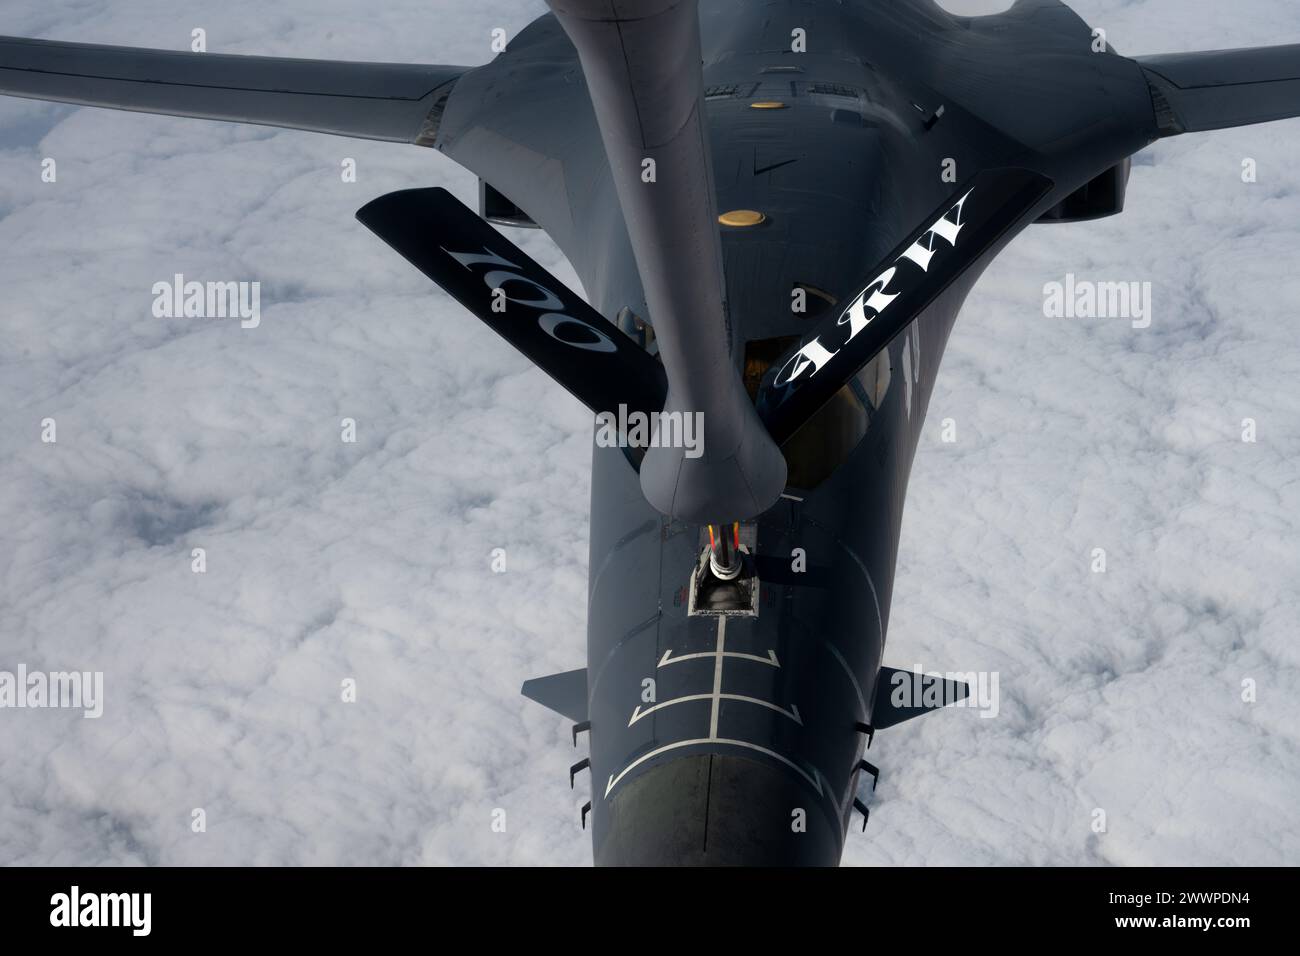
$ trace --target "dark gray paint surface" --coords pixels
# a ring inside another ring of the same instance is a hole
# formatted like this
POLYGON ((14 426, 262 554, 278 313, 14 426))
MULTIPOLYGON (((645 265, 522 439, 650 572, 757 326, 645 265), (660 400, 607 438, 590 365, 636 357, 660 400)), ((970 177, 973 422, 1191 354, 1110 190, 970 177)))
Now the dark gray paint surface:
POLYGON ((415 143, 452 84, 466 67, 342 62, 164 51, 0 37, 0 92, 62 102, 181 116, 295 128, 369 139, 415 143))
POLYGON ((1281 119, 1296 115, 1296 105, 1300 100, 1300 44, 1260 50, 1236 50, 1141 57, 1138 61, 1177 119, 1170 132, 1198 132, 1281 119))

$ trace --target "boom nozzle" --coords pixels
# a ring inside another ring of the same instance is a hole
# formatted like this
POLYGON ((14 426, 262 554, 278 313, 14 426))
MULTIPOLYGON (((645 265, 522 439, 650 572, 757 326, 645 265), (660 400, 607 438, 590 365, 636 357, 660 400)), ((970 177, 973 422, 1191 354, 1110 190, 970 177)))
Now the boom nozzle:
POLYGON ((723 524, 709 526, 711 546, 710 557, 710 567, 715 577, 722 581, 727 582, 735 580, 740 574, 743 566, 739 549, 739 523, 734 523, 729 527, 723 524))

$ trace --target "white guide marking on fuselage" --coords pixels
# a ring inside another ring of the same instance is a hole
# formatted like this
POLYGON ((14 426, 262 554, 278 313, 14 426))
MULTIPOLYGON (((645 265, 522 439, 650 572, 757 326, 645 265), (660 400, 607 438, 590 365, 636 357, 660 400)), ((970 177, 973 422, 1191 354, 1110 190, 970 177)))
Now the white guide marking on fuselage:
POLYGON ((645 716, 667 707, 686 702, 718 699, 742 702, 758 705, 782 714, 802 726, 802 720, 797 707, 793 704, 788 710, 768 701, 748 696, 724 693, 719 695, 709 694, 686 695, 661 702, 643 710, 640 706, 634 709, 632 716, 628 723, 629 727, 645 716))
POLYGON ((711 712, 709 738, 717 738, 720 710, 723 666, 725 659, 726 616, 720 616, 718 620, 713 691, 713 700, 711 712))
POLYGON ((826 793, 821 781, 823 776, 820 771, 810 774, 790 759, 768 748, 746 741, 724 738, 710 737, 673 742, 649 752, 636 759, 616 775, 610 775, 604 796, 607 798, 616 785, 632 770, 646 761, 666 752, 690 746, 709 744, 719 744, 744 748, 772 757, 799 773, 816 791, 819 797, 824 797, 826 793))
POLYGON ((718 616, 715 649, 710 652, 694 653, 673 657, 671 648, 666 651, 658 663, 658 667, 690 660, 714 659, 713 685, 711 693, 685 695, 655 704, 644 709, 639 705, 633 710, 628 726, 632 726, 642 718, 661 709, 688 702, 707 700, 711 702, 709 736, 670 743, 642 755, 622 769, 618 774, 609 776, 605 796, 632 770, 646 761, 663 753, 688 746, 713 743, 740 747, 767 755, 794 769, 814 787, 821 798, 830 792, 821 784, 824 777, 816 768, 811 774, 792 760, 766 747, 746 741, 719 737, 720 706, 723 700, 754 704, 782 714, 802 727, 803 721, 797 706, 792 703, 788 709, 769 701, 743 695, 723 693, 723 669, 727 658, 747 660, 776 668, 781 666, 774 649, 763 656, 726 650, 726 616, 718 616))
MULTIPOLYGON (((728 658, 749 660, 779 668, 780 666, 775 650, 769 650, 766 656, 762 656, 739 652, 724 651, 723 656, 728 658)), ((662 667, 684 661, 707 658, 716 658, 716 652, 704 652, 694 653, 673 657, 671 648, 665 651, 657 666, 662 667)))

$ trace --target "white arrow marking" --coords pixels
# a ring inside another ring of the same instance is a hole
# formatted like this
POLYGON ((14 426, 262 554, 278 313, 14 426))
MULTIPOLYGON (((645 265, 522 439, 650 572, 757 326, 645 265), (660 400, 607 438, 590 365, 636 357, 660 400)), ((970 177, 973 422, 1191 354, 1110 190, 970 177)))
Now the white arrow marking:
MULTIPOLYGON (((781 666, 774 650, 768 650, 766 657, 747 653, 723 651, 724 658, 744 659, 772 666, 777 668, 781 666)), ((671 648, 664 653, 657 666, 662 667, 684 661, 696 659, 716 659, 716 652, 708 652, 694 653, 673 657, 671 648)))
POLYGON ((693 701, 712 699, 713 694, 696 694, 676 698, 656 704, 644 710, 638 705, 634 710, 628 724, 629 727, 643 717, 658 710, 677 704, 693 701))

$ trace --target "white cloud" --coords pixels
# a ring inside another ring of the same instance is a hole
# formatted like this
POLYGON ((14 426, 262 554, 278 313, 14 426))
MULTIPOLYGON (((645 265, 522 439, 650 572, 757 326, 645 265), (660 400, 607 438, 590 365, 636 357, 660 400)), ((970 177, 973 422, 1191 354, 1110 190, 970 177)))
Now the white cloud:
MULTIPOLYGON (((474 179, 432 151, 284 132, 0 100, 0 357, 0 665, 105 671, 106 715, 6 710, 0 742, 0 863, 588 863, 591 854, 564 771, 575 758, 564 724, 518 696, 521 680, 583 663, 590 415, 353 220, 355 209, 390 189, 443 183, 472 204, 474 179), (154 320, 150 286, 173 275, 263 281, 263 325, 154 320), (359 160, 360 183, 345 186, 337 173, 343 156, 359 160), (41 157, 58 158, 59 184, 40 183, 41 157), (509 573, 489 573, 492 548, 508 548, 509 573), (38 442, 42 418, 58 420, 58 445, 38 442), (340 418, 357 419, 358 444, 339 442, 340 418), (207 549, 208 573, 190 573, 193 547, 207 549), (358 680, 358 703, 339 702, 345 677, 358 680), (189 832, 194 807, 207 810, 208 833, 189 832), (506 834, 489 829, 495 807, 509 811, 506 834)), ((887 661, 1002 672, 1002 716, 954 710, 880 734, 872 755, 884 770, 866 837, 850 832, 846 863, 1296 863, 1300 858, 1296 619, 1300 348, 1293 313, 1300 283, 1287 264, 1300 252, 1300 121, 1158 144, 1137 163, 1124 216, 1090 225, 1036 228, 1019 239, 978 287, 950 345, 911 485, 887 661), (1042 285, 1067 273, 1153 281, 1155 324, 1042 318, 1042 285), (1260 183, 1240 185, 1242 157, 1259 160, 1260 183), (937 441, 942 418, 958 419, 960 442, 937 441), (1095 546, 1108 548, 1108 574, 1087 571, 1095 546), (1259 443, 1239 442, 1241 418, 1259 421, 1259 443), (1259 703, 1240 703, 1244 677, 1258 681, 1259 703), (1089 830, 1092 808, 1107 810, 1109 833, 1089 830)), ((522 28, 541 4, 493 0, 432 14, 427 0, 388 4, 377 18, 350 3, 59 2, 8 0, 0 33, 183 48, 192 26, 206 27, 212 51, 408 61, 484 62, 491 27, 522 28)), ((1078 7, 1126 53, 1286 42, 1300 34, 1300 13, 1278 0, 1234 4, 1096 1, 1078 7)), ((511 237, 570 283, 574 274, 543 235, 513 232, 511 237)))

